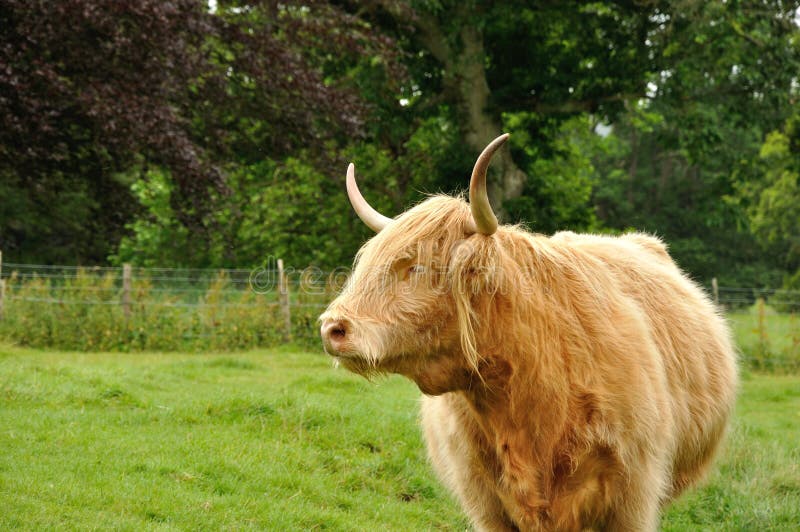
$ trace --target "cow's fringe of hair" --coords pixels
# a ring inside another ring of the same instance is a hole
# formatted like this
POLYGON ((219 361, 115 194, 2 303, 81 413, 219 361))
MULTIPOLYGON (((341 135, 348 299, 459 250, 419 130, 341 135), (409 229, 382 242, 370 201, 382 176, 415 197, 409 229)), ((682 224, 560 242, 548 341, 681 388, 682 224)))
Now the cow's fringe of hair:
POLYGON ((453 294, 460 335, 460 344, 468 364, 483 382, 483 378, 480 371, 480 364, 483 359, 483 357, 478 350, 475 332, 475 328, 477 317, 471 303, 471 299, 467 284, 462 276, 457 276, 452 280, 453 284, 453 294))
MULTIPOLYGON (((394 264, 405 261, 419 263, 440 277, 438 287, 449 287, 453 298, 461 333, 461 345, 470 366, 477 371, 482 360, 475 338, 476 317, 473 312, 471 299, 477 288, 461 270, 453 271, 446 260, 461 248, 465 259, 474 254, 469 252, 470 246, 464 246, 467 236, 464 229, 471 216, 468 205, 462 199, 437 194, 403 214, 397 221, 401 223, 404 217, 414 217, 414 224, 391 224, 383 230, 380 236, 361 248, 356 257, 355 276, 347 288, 358 292, 361 286, 369 286, 370 290, 358 294, 359 306, 370 311, 363 313, 373 316, 381 314, 381 309, 386 308, 385 294, 375 290, 375 282, 365 283, 357 275, 375 275, 385 278, 388 287, 394 264)), ((401 316, 408 317, 419 312, 417 308, 393 308, 384 316, 380 316, 377 321, 390 321, 401 316)), ((361 314, 361 308, 351 309, 356 315, 361 314)))

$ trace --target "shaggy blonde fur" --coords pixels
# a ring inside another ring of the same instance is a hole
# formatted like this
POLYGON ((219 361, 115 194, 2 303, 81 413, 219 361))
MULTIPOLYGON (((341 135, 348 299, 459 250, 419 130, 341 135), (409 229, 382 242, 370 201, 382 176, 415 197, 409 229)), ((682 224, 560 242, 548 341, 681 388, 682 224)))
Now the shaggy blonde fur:
POLYGON ((705 294, 676 267, 660 240, 642 233, 613 237, 562 232, 548 238, 511 226, 501 226, 494 235, 468 234, 469 206, 459 198, 434 196, 400 216, 360 249, 350 281, 321 318, 347 322, 347 342, 334 355, 348 368, 359 373, 396 372, 411 378, 423 392, 421 419, 431 463, 443 482, 453 491, 478 530, 657 530, 660 508, 704 475, 722 438, 735 399, 737 376, 735 356, 726 324, 705 294))

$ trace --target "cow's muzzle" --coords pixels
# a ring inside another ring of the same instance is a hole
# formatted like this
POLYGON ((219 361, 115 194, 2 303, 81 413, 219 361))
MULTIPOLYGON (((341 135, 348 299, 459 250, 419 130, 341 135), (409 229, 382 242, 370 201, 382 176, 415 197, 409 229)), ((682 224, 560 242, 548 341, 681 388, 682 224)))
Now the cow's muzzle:
POLYGON ((340 356, 346 351, 349 344, 352 327, 348 321, 343 319, 325 319, 321 326, 320 332, 324 348, 329 355, 340 356))

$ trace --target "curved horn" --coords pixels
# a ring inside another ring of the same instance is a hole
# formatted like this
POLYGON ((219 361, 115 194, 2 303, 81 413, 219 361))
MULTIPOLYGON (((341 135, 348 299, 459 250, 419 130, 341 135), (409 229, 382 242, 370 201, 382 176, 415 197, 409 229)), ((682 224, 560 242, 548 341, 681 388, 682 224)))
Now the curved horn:
POLYGON ((487 235, 491 235, 497 230, 498 222, 489 202, 486 183, 486 174, 491 158, 497 150, 508 138, 510 134, 503 134, 492 141, 482 152, 478 158, 473 169, 470 185, 469 197, 473 220, 472 231, 487 235))
POLYGON ((347 192, 350 202, 359 218, 376 233, 382 230, 392 219, 384 216, 370 206, 361 194, 356 184, 355 175, 354 164, 350 163, 347 170, 346 181, 346 186, 347 192))

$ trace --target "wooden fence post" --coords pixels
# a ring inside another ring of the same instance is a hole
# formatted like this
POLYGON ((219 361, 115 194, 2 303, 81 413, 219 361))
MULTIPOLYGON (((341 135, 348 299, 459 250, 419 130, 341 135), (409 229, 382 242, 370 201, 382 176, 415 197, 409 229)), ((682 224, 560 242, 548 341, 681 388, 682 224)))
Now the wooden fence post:
POLYGON ((284 321, 284 328, 283 341, 288 342, 291 337, 291 313, 289 299, 289 291, 288 282, 285 274, 283 260, 277 258, 278 276, 279 301, 284 321))
POLYGON ((5 280, 1 279, 2 273, 2 251, 0 251, 0 320, 2 320, 4 315, 4 310, 5 288, 5 280))
POLYGON ((130 263, 125 263, 123 266, 122 289, 121 302, 126 319, 130 317, 131 313, 130 300, 132 269, 130 263))
POLYGON ((713 276, 711 283, 714 302, 718 307, 719 304, 719 295, 717 278, 713 276))

